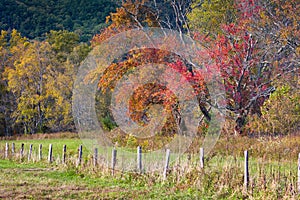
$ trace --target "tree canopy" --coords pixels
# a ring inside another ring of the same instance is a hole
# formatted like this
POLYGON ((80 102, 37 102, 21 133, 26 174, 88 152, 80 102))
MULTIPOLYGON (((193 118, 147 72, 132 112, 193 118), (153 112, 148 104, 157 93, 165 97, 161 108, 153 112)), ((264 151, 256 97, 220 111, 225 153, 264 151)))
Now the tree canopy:
MULTIPOLYGON (((299 129, 299 114, 300 16, 299 1, 263 0, 154 0, 129 0, 123 1, 97 0, 58 0, 54 1, 2 0, 0 6, 0 135, 10 135, 17 132, 29 133, 74 130, 74 124, 71 112, 73 82, 80 64, 94 47, 115 35, 124 31, 149 27, 169 28, 178 31, 179 35, 186 34, 204 46, 203 52, 194 52, 194 57, 200 57, 204 54, 209 55, 214 62, 207 66, 219 70, 226 92, 226 102, 225 113, 233 132, 240 134, 256 132, 270 132, 277 134, 281 130, 286 133, 299 129), (279 108, 283 110, 277 114, 282 117, 275 116, 279 108), (293 127, 282 130, 288 125, 293 127)), ((209 94, 203 76, 195 64, 168 50, 149 48, 131 50, 113 61, 102 74, 98 82, 98 93, 96 97, 98 117, 107 130, 115 129, 116 125, 109 107, 111 95, 116 85, 126 73, 131 73, 142 65, 153 63, 161 64, 181 74, 192 86, 201 111, 204 116, 199 123, 199 134, 205 134, 208 122, 211 118, 209 94)), ((180 123, 181 115, 177 97, 165 86, 151 83, 137 89, 133 94, 129 103, 129 117, 136 122, 144 125, 148 123, 152 105, 160 104, 168 112, 169 116, 161 134, 169 136, 177 133, 176 123, 180 123)), ((180 86, 180 81, 173 87, 180 86)), ((95 69, 92 75, 98 74, 95 69)), ((177 45, 176 40, 172 45, 177 45)))
POLYGON ((105 17, 116 8, 116 2, 109 0, 18 0, 20 1, 12 0, 0 0, 0 30, 18 29, 22 34, 30 39, 38 38, 45 39, 45 33, 47 33, 51 30, 63 30, 72 31, 80 35, 80 40, 86 42, 90 40, 94 34, 98 33, 105 25, 105 17))

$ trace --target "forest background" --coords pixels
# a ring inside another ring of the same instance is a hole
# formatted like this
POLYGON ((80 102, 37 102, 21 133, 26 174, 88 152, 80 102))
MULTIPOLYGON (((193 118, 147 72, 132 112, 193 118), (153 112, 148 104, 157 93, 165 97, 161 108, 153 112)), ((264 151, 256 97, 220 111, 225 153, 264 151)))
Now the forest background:
MULTIPOLYGON (((72 96, 73 82, 80 64, 94 47, 115 34, 134 28, 149 27, 160 27, 169 28, 188 35, 205 46, 207 52, 214 60, 221 73, 226 91, 226 123, 223 129, 223 134, 249 135, 254 134, 284 135, 299 132, 300 116, 299 70, 300 58, 300 6, 297 0, 287 2, 278 0, 253 0, 249 1, 239 0, 195 0, 179 1, 171 0, 119 1, 99 0, 95 1, 71 0, 42 1, 12 0, 2 0, 0 4, 0 109, 0 136, 10 136, 16 134, 48 133, 66 131, 75 131, 72 113, 72 96)), ((182 72, 193 85, 197 95, 204 91, 201 76, 194 67, 177 55, 158 51, 146 50, 142 52, 130 52, 109 67, 99 82, 99 89, 97 97, 97 114, 103 128, 108 131, 118 127, 111 114, 107 92, 113 89, 117 79, 112 80, 110 75, 115 74, 121 77, 125 72, 140 64, 149 62, 156 55, 155 59, 169 60, 164 63, 182 72)), ((161 94, 168 91, 164 88, 153 86, 146 86, 144 92, 138 90, 131 105, 137 112, 130 116, 140 124, 147 123, 143 121, 151 104, 161 104, 170 111, 170 116, 160 134, 169 137, 176 134, 176 120, 173 113, 179 113, 176 100, 168 101, 161 94), (147 93, 148 98, 141 98, 147 93)), ((205 118, 199 123, 199 135, 205 135, 210 116, 209 109, 209 99, 198 103, 205 118)))

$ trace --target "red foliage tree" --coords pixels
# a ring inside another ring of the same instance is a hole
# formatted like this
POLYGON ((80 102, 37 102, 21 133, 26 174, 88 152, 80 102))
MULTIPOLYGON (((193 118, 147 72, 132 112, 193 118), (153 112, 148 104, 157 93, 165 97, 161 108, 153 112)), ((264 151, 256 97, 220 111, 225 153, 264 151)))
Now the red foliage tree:
POLYGON ((286 4, 280 1, 274 0, 269 2, 254 0, 237 0, 236 5, 239 12, 239 18, 235 24, 222 25, 223 33, 218 35, 216 39, 213 38, 209 39, 197 34, 195 38, 204 41, 209 48, 210 53, 221 73, 226 91, 227 105, 226 109, 231 117, 234 117, 236 122, 235 132, 241 134, 246 123, 249 114, 256 114, 261 115, 260 108, 264 102, 275 89, 273 82, 285 74, 293 72, 299 72, 299 24, 297 21, 300 15, 294 14, 289 15, 289 9, 294 10, 295 13, 299 13, 299 3, 292 1, 286 4))
MULTIPOLYGON (((203 77, 201 76, 200 72, 195 69, 185 60, 178 55, 164 50, 143 48, 138 50, 133 50, 124 55, 106 68, 99 81, 99 88, 103 94, 104 93, 114 89, 115 85, 128 71, 133 70, 148 63, 163 64, 168 66, 172 69, 181 74, 185 79, 184 81, 188 81, 194 89, 194 95, 198 98, 200 109, 208 120, 211 118, 201 95, 207 93, 203 77)), ((147 84, 135 91, 131 99, 130 106, 130 117, 137 122, 143 124, 147 124, 147 111, 151 105, 158 104, 162 104, 169 115, 167 126, 170 126, 174 128, 164 127, 174 133, 176 132, 176 123, 180 123, 180 108, 178 104, 178 100, 170 90, 164 86, 157 84, 147 84)), ((156 19, 151 11, 148 7, 143 6, 143 4, 136 4, 132 5, 132 2, 127 2, 108 18, 111 20, 111 25, 100 34, 95 36, 91 42, 95 46, 112 36, 126 30, 134 28, 140 28, 145 24, 152 27, 158 26, 156 19)), ((178 82, 178 89, 182 83, 178 82)))

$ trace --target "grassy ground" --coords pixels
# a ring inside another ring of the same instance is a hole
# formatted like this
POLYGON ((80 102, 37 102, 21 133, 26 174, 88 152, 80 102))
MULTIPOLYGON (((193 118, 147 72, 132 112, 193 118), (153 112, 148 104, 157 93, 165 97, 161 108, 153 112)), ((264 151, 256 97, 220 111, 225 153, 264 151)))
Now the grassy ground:
MULTIPOLYGON (((0 199, 300 199, 296 192, 297 184, 297 154, 300 150, 300 136, 290 136, 280 138, 221 138, 211 154, 205 159, 205 169, 199 169, 198 162, 198 154, 192 154, 192 158, 189 164, 185 162, 180 165, 171 165, 167 180, 162 180, 161 172, 151 172, 141 175, 131 172, 116 172, 115 176, 111 176, 110 171, 101 165, 95 169, 86 158, 83 165, 76 168, 72 162, 62 166, 58 161, 48 165, 46 160, 40 162, 15 159, 0 159, 0 199), (247 192, 243 185, 243 160, 242 153, 247 148, 250 153, 250 180, 247 192)), ((10 138, 14 140, 0 140, 0 157, 3 156, 3 150, 6 142, 14 142, 18 151, 23 142, 27 153, 29 144, 33 144, 35 153, 39 144, 43 144, 43 151, 46 158, 49 144, 53 144, 54 157, 60 158, 63 144, 67 144, 69 157, 76 157, 78 147, 82 141, 73 134, 57 134, 55 135, 39 135, 10 138)), ((84 158, 90 157, 89 152, 84 148, 84 158)))
POLYGON ((117 174, 113 177, 106 172, 100 171, 90 168, 83 168, 65 167, 35 163, 18 164, 14 161, 4 160, 0 160, 0 199, 296 199, 300 197, 295 194, 295 177, 289 176, 285 173, 278 174, 276 170, 272 171, 266 171, 261 174, 257 172, 251 171, 251 177, 249 191, 245 191, 243 187, 243 171, 239 163, 227 162, 223 166, 219 163, 209 164, 207 168, 201 171, 194 169, 173 169, 166 180, 163 182, 159 175, 154 173, 142 175, 127 172, 117 174))
POLYGON ((191 188, 188 190, 181 190, 175 187, 175 185, 166 185, 162 182, 151 184, 147 184, 147 181, 143 181, 144 177, 134 177, 134 175, 126 174, 122 176, 114 177, 84 172, 80 172, 75 169, 69 169, 46 166, 42 164, 16 164, 15 162, 4 160, 0 160, 0 199, 10 198, 13 199, 75 199, 131 199, 177 199, 182 198, 193 199, 200 195, 197 191, 191 188), (135 181, 131 179, 137 179, 135 181))

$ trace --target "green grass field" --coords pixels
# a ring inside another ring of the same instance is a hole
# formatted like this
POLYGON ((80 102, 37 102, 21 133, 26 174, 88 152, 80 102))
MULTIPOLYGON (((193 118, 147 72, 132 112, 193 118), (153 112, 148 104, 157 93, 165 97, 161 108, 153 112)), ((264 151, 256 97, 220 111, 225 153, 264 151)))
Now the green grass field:
POLYGON ((251 139, 247 138, 231 140, 221 138, 211 155, 206 157, 204 170, 198 167, 198 154, 192 154, 192 159, 188 162, 186 154, 182 160, 181 165, 171 164, 167 180, 162 179, 162 170, 153 172, 147 172, 141 175, 133 172, 123 172, 117 171, 113 177, 111 171, 104 166, 94 167, 91 163, 91 154, 84 146, 83 151, 84 160, 82 166, 76 167, 74 163, 70 162, 65 165, 55 161, 51 164, 46 161, 49 144, 53 144, 53 154, 55 160, 61 157, 63 144, 67 144, 68 157, 76 160, 78 146, 83 143, 79 138, 73 135, 68 137, 56 135, 45 138, 37 136, 25 138, 13 138, 13 140, 0 140, 0 192, 0 199, 298 199, 297 190, 297 156, 298 146, 300 142, 299 137, 287 138, 269 139, 259 143, 262 139, 251 139), (23 161, 17 158, 4 159, 3 154, 6 141, 10 144, 15 143, 17 153, 23 142, 27 153, 30 144, 33 144, 33 154, 37 154, 37 149, 39 144, 43 145, 44 160, 39 162, 35 160, 27 161, 26 154, 23 161), (241 144, 244 144, 245 148, 249 149, 250 155, 249 165, 250 177, 248 190, 245 190, 243 183, 243 161, 241 144), (223 145, 227 142, 229 146, 223 145), (279 151, 281 148, 284 152, 279 151))
POLYGON ((170 184, 165 184, 161 182, 155 183, 148 183, 143 176, 137 177, 132 174, 126 174, 122 176, 113 177, 85 172, 80 172, 75 169, 69 169, 52 166, 50 167, 44 164, 16 164, 15 162, 4 160, 0 160, 0 199, 10 198, 17 199, 43 199, 41 198, 53 199, 109 199, 178 199, 182 198, 193 199, 201 194, 196 189, 190 188, 187 190, 181 190, 174 185, 170 184))

